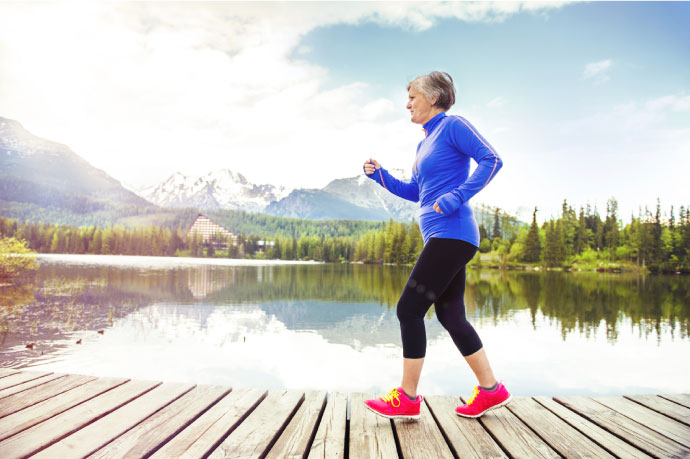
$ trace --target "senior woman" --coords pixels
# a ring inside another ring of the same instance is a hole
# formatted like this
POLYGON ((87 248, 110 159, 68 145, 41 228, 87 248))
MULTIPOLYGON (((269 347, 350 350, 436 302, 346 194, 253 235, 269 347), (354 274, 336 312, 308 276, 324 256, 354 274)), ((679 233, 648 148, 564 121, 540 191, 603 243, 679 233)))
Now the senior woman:
POLYGON ((426 136, 418 145, 410 183, 403 182, 390 175, 375 159, 369 159, 363 164, 366 175, 395 195, 420 204, 419 223, 425 245, 414 266, 397 305, 397 314, 400 324, 403 349, 403 373, 401 386, 379 398, 365 401, 367 407, 378 414, 390 418, 419 418, 422 396, 416 393, 426 351, 425 314, 434 302, 436 315, 475 374, 478 383, 467 403, 456 408, 456 414, 466 417, 479 417, 489 410, 506 405, 512 398, 504 385, 495 379, 480 338, 466 318, 464 301, 465 267, 475 254, 479 245, 479 233, 469 200, 492 180, 502 166, 502 161, 491 146, 465 118, 445 114, 455 102, 455 89, 452 78, 446 72, 432 72, 408 83, 408 108, 413 123, 422 125, 426 136), (470 158, 478 162, 475 171, 469 176, 470 158))

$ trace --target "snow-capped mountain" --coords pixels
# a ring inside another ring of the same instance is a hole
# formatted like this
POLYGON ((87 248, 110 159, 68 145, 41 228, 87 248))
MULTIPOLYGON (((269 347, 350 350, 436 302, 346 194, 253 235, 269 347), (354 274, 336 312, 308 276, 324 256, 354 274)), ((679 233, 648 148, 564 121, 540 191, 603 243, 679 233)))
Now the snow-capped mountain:
MULTIPOLYGON (((400 198, 394 195, 363 174, 356 177, 337 179, 330 182, 323 190, 359 207, 375 212, 377 216, 376 221, 391 218, 400 221, 408 221, 415 217, 419 207, 418 203, 414 203, 400 198)), ((405 182, 409 181, 409 177, 403 169, 389 169, 390 174, 405 182)))
MULTIPOLYGON (((300 189, 290 190, 284 186, 256 185, 251 183, 241 174, 225 169, 198 176, 186 176, 178 172, 160 184, 137 191, 140 196, 157 205, 170 208, 194 207, 207 210, 226 209, 265 213, 276 216, 315 219, 331 219, 384 220, 391 218, 400 221, 409 221, 414 217, 417 210, 417 204, 403 200, 393 195, 370 179, 362 175, 354 177, 333 180, 322 189, 300 189)), ((390 173, 404 181, 409 180, 403 170, 392 169, 390 173)))
POLYGON ((157 185, 141 190, 139 195, 151 202, 162 207, 196 207, 202 209, 223 209, 242 210, 252 212, 260 212, 271 202, 280 200, 291 192, 286 187, 269 185, 258 185, 250 183, 243 175, 226 169, 211 172, 202 176, 186 176, 179 172, 174 174, 165 181, 157 185))

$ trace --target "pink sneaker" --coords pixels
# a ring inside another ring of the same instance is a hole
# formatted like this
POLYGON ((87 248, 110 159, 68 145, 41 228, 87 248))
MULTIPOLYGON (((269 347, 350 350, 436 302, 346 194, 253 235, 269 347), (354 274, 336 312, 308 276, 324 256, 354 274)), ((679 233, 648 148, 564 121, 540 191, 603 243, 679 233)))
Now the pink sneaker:
POLYGON ((512 397, 503 384, 499 382, 496 390, 492 392, 482 390, 479 386, 475 387, 472 395, 466 404, 457 407, 455 411, 457 415, 472 418, 478 418, 491 409, 498 408, 506 405, 511 401, 512 397))
POLYGON ((366 400, 364 403, 370 410, 381 416, 392 419, 419 419, 421 415, 420 410, 422 399, 421 394, 413 401, 406 395, 401 387, 393 389, 386 395, 376 399, 366 400))

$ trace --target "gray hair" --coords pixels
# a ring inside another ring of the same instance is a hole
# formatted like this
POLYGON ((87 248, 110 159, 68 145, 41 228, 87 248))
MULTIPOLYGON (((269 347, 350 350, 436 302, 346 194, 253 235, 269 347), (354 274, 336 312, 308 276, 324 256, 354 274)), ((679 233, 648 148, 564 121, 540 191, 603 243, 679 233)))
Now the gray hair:
POLYGON ((445 72, 434 71, 429 74, 418 77, 410 82, 407 86, 408 91, 413 88, 423 95, 433 106, 439 106, 446 112, 455 102, 455 88, 451 76, 445 72))

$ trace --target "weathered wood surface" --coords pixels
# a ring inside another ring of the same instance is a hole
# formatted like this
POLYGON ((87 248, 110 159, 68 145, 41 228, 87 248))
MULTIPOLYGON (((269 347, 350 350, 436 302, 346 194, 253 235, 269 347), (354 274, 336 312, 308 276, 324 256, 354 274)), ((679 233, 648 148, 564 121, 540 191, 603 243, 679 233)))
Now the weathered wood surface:
POLYGON ((510 411, 535 432, 539 432, 539 436, 556 451, 564 457, 575 458, 610 458, 614 457, 580 432, 571 428, 561 419, 531 398, 521 397, 515 397, 507 407, 510 411))
POLYGON ((120 385, 98 396, 76 406, 30 428, 22 431, 0 443, 0 455, 3 459, 22 458, 38 452, 64 437, 80 429, 101 417, 136 398, 159 384, 146 381, 132 381, 120 385))
POLYGON ((453 455, 430 411, 426 403, 422 403, 421 408, 421 418, 418 420, 394 420, 394 425, 400 447, 400 451, 403 458, 407 458, 432 457, 440 459, 446 458, 452 459, 453 455))
POLYGON ((0 457, 75 458, 91 457, 218 458, 413 458, 598 457, 690 457, 690 398, 687 394, 633 395, 622 397, 516 397, 508 406, 489 412, 479 419, 466 419, 454 414, 458 398, 449 396, 431 396, 424 398, 421 420, 391 420, 378 416, 366 408, 363 402, 374 394, 280 391, 152 382, 112 378, 16 371, 0 369, 0 381, 9 381, 0 392, 0 457))
POLYGON ((264 457, 304 399, 304 393, 296 391, 270 391, 268 395, 260 404, 213 452, 209 458, 255 458, 264 457))
POLYGON ((459 398, 451 396, 428 396, 425 400, 439 427, 454 453, 457 457, 468 458, 508 458, 505 453, 477 420, 457 416, 454 411, 458 404, 459 398))
POLYGON ((345 457, 345 443, 346 435, 348 394, 340 393, 334 393, 329 395, 327 403, 322 416, 320 424, 310 448, 308 459, 322 459, 331 458, 336 459, 345 457))
POLYGON ((541 396, 533 397, 533 399, 555 414, 571 426, 617 457, 636 458, 647 458, 652 457, 612 434, 562 405, 549 398, 541 396))
POLYGON ((186 393, 179 398, 100 449, 88 457, 93 458, 147 457, 158 449, 170 439, 180 432, 209 407, 216 403, 219 399, 229 392, 229 388, 214 386, 199 386, 186 393))
POLYGON ((681 405, 686 406, 684 407, 690 408, 690 394, 661 394, 660 397, 681 405))
POLYGON ((349 455, 350 459, 367 458, 398 458, 397 450, 391 421, 375 414, 364 406, 364 400, 375 398, 374 394, 353 393, 350 397, 350 412, 349 455))
POLYGON ((0 418, 19 411, 82 385, 97 378, 88 376, 78 375, 69 375, 17 393, 2 399, 0 403, 0 418))
POLYGON ((10 369, 6 368, 0 368, 0 378, 4 378, 4 377, 12 375, 19 372, 19 370, 10 369))
POLYGON ((496 440, 499 445, 506 451, 509 456, 516 458, 556 458, 560 457, 555 451, 517 417, 506 407, 503 407, 489 411, 478 420, 490 433, 496 440))
POLYGON ((667 417, 648 408, 622 397, 596 397, 594 400, 609 408, 618 412, 679 443, 690 448, 690 426, 685 425, 667 417))
POLYGON ((266 457, 269 459, 292 458, 302 458, 306 455, 310 443, 315 435, 318 426, 318 422, 325 407, 326 401, 326 392, 310 392, 305 397, 304 401, 288 425, 266 457))
POLYGON ((193 385, 187 384, 164 383, 129 403, 48 447, 33 457, 38 458, 54 458, 85 457, 101 448, 107 444, 184 394, 192 389, 193 385))
POLYGON ((103 378, 89 382, 71 390, 50 398, 0 419, 0 441, 39 423, 45 420, 49 419, 109 390, 126 382, 127 380, 123 378, 103 378))
POLYGON ((20 372, 0 379, 0 390, 8 388, 33 380, 52 374, 49 372, 20 372))
POLYGON ((569 396, 565 397, 553 397, 556 401, 626 441, 653 456, 662 457, 686 457, 690 455, 690 449, 681 445, 650 428, 620 413, 589 398, 580 396, 569 396))
POLYGON ((216 448, 220 442, 240 424, 256 407, 265 397, 268 392, 258 389, 235 389, 224 397, 179 434, 154 454, 152 458, 164 459, 169 458, 195 458, 204 457, 216 448))
MULTIPOLYGON (((52 381, 56 379, 62 378, 67 376, 67 374, 50 374, 45 376, 32 380, 7 388, 0 390, 0 400, 1 400, 9 396, 46 383, 52 381)), ((92 379, 96 379, 93 376, 92 379)))
POLYGON ((678 404, 658 396, 652 395, 633 395, 624 397, 628 399, 671 418, 686 425, 690 426, 690 408, 678 404))

